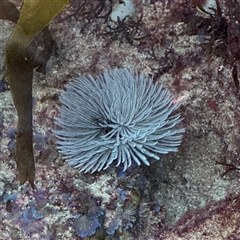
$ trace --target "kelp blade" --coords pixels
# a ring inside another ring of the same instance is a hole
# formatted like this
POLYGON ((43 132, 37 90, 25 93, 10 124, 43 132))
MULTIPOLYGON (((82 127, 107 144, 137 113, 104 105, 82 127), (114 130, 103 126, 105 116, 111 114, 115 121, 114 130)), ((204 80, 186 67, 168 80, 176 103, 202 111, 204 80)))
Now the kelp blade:
POLYGON ((15 158, 19 175, 20 185, 28 181, 34 188, 35 169, 33 153, 32 138, 32 82, 34 65, 32 57, 34 54, 28 51, 27 47, 38 33, 42 31, 49 23, 65 6, 68 2, 68 0, 24 0, 24 2, 17 25, 16 25, 8 42, 6 50, 6 77, 9 83, 15 106, 17 110, 18 118, 18 132, 16 146, 15 158))

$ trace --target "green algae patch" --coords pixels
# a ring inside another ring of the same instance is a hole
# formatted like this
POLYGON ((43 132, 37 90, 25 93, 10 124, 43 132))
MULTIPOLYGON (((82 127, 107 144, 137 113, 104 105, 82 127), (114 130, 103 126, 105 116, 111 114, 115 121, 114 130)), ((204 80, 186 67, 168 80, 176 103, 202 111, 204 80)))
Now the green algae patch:
POLYGON ((49 23, 57 14, 61 12, 68 2, 68 0, 59 0, 55 1, 43 0, 25 0, 17 23, 9 39, 6 50, 6 78, 9 84, 18 116, 18 132, 16 142, 15 160, 16 160, 20 183, 20 185, 25 183, 27 180, 34 188, 35 167, 34 162, 33 149, 32 116, 32 90, 33 70, 37 65, 35 61, 34 62, 35 53, 30 46, 33 40, 49 23))

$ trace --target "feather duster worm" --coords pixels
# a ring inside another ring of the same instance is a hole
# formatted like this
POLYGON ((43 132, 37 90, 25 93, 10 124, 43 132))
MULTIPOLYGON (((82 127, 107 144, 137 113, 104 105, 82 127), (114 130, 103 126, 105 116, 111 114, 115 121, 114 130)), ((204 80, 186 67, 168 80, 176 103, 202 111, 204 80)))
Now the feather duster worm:
POLYGON ((159 154, 165 154, 176 151, 182 140, 184 129, 177 126, 182 120, 179 114, 172 114, 179 107, 179 103, 174 103, 173 98, 169 91, 163 87, 159 82, 155 83, 144 74, 137 74, 133 71, 126 68, 109 71, 106 71, 95 79, 89 75, 81 77, 66 86, 66 90, 61 93, 60 98, 61 107, 59 107, 60 117, 56 119, 56 123, 61 129, 54 131, 58 140, 58 148, 69 164, 85 172, 89 171, 93 172, 108 168, 110 164, 115 163, 116 166, 123 165, 124 171, 131 165, 133 161, 139 165, 142 163, 149 165, 148 157, 159 160, 159 154))

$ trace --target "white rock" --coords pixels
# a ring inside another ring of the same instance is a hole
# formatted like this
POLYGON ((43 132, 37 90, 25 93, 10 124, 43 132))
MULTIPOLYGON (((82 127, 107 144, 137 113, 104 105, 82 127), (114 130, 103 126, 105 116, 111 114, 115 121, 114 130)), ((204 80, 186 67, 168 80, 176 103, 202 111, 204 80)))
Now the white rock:
POLYGON ((121 20, 122 20, 127 16, 132 16, 134 14, 135 10, 134 4, 133 4, 132 0, 122 0, 120 4, 118 1, 114 7, 110 17, 111 17, 112 20, 117 22, 118 18, 121 20))
MULTIPOLYGON (((216 0, 206 0, 204 1, 206 2, 202 3, 202 7, 205 12, 213 15, 217 12, 214 11, 217 10, 217 5, 216 0)), ((197 9, 201 11, 199 8, 197 9)))

